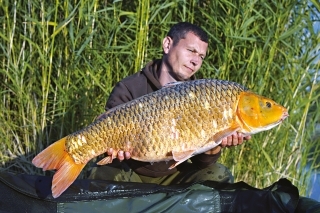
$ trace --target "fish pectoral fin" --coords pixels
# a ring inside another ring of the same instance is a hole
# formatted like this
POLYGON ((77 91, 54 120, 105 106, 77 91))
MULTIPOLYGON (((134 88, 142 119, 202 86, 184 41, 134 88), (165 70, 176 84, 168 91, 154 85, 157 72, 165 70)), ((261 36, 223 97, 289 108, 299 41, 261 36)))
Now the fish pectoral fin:
POLYGON ((113 150, 112 155, 109 155, 98 162, 97 165, 104 165, 112 163, 113 159, 115 159, 117 156, 119 150, 117 149, 111 149, 113 150))
POLYGON ((238 125, 232 125, 232 126, 224 130, 217 133, 208 139, 207 144, 214 142, 220 144, 223 138, 224 138, 231 135, 235 132, 240 129, 240 126, 238 125))
POLYGON ((97 165, 104 165, 112 163, 113 159, 112 156, 108 156, 104 158, 97 163, 97 165))
POLYGON ((192 156, 195 151, 196 150, 190 150, 181 152, 172 151, 172 154, 173 158, 176 162, 174 164, 169 167, 169 169, 173 169, 174 168, 178 165, 187 160, 191 157, 192 157, 192 156))
POLYGON ((46 170, 52 170, 56 169, 57 171, 53 177, 51 189, 52 189, 52 196, 55 198, 59 196, 72 184, 86 164, 76 164, 73 159, 66 150, 65 146, 66 136, 58 141, 52 144, 44 150, 37 155, 32 161, 32 162, 36 167, 41 168, 45 171, 46 170))
POLYGON ((174 160, 177 161, 184 161, 190 158, 195 151, 196 150, 187 150, 189 151, 184 151, 180 152, 172 151, 172 155, 174 160))

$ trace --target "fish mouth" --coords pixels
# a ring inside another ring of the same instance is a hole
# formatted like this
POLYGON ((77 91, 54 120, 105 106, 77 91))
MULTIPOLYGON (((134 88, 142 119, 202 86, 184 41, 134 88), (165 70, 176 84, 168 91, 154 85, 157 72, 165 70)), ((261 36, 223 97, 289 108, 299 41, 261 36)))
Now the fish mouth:
POLYGON ((289 113, 286 111, 285 111, 282 116, 280 120, 280 122, 281 122, 287 118, 288 116, 289 118, 289 113))

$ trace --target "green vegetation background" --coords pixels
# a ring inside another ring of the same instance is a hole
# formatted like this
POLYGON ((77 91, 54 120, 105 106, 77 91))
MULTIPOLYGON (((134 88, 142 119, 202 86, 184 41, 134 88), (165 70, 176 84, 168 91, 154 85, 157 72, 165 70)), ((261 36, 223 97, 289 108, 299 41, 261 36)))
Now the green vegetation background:
POLYGON ((104 105, 114 84, 126 76, 140 70, 148 61, 161 56, 161 43, 169 28, 175 23, 181 21, 188 21, 202 26, 210 36, 209 53, 197 78, 218 78, 239 82, 257 93, 267 96, 288 107, 290 116, 283 124, 273 130, 255 135, 253 139, 241 146, 223 150, 223 155, 220 161, 229 167, 235 176, 236 181, 244 181, 256 187, 265 187, 283 177, 287 178, 300 189, 301 194, 306 193, 309 172, 319 168, 320 154, 320 140, 315 128, 320 119, 318 107, 320 90, 319 83, 319 48, 320 38, 314 30, 312 21, 319 20, 320 5, 318 1, 295 0, 259 1, 246 0, 194 1, 171 0, 109 1, 71 0, 61 1, 18 1, 0 0, 0 90, 1 94, 0 109, 0 163, 2 171, 35 174, 44 174, 30 163, 34 155, 56 140, 89 124, 104 110, 104 105))

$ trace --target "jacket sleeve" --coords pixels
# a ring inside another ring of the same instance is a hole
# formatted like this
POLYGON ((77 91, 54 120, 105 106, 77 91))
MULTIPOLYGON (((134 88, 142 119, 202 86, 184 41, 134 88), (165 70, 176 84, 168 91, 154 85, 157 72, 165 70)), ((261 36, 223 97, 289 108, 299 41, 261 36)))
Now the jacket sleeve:
POLYGON ((106 111, 114 107, 119 105, 130 101, 133 100, 132 94, 129 91, 125 84, 121 82, 118 82, 113 89, 107 101, 105 108, 106 111))
POLYGON ((192 163, 196 165, 199 169, 202 169, 207 167, 212 164, 217 162, 218 159, 221 155, 221 151, 217 152, 219 153, 213 155, 209 155, 204 153, 197 155, 191 158, 192 163))

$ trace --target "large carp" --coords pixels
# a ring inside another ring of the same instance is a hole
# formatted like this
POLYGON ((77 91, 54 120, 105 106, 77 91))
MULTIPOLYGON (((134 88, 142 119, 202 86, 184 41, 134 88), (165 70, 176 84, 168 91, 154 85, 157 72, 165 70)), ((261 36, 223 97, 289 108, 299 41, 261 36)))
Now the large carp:
POLYGON ((56 198, 72 184, 86 164, 93 158, 107 152, 111 147, 114 154, 101 160, 98 164, 102 165, 112 162, 119 150, 131 152, 131 158, 136 160, 149 162, 166 161, 174 159, 176 162, 170 168, 174 167, 193 156, 218 146, 223 138, 239 131, 245 135, 254 134, 274 127, 283 121, 288 115, 288 111, 282 106, 269 99, 249 91, 244 87, 236 83, 222 80, 204 79, 170 84, 155 92, 151 93, 109 110, 104 118, 96 121, 83 129, 67 136, 52 144, 36 156, 31 163, 44 170, 57 170, 52 180, 52 195, 56 198))

